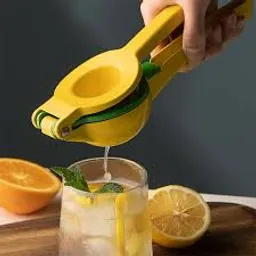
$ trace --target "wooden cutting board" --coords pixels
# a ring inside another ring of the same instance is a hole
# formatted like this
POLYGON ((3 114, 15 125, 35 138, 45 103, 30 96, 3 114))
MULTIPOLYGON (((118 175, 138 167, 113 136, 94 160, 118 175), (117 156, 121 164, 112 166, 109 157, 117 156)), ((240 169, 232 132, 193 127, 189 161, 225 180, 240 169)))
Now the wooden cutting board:
MULTIPOLYGON (((197 243, 189 248, 177 250, 169 249, 154 245, 154 256, 238 256, 256 256, 256 210, 241 205, 225 203, 209 203, 211 208, 212 216, 212 224, 207 234, 197 243)), ((53 209, 51 213, 44 218, 0 226, 0 256, 58 256, 57 238, 59 221, 59 204, 57 209, 53 209)), ((103 255, 110 256, 112 255, 103 255)))

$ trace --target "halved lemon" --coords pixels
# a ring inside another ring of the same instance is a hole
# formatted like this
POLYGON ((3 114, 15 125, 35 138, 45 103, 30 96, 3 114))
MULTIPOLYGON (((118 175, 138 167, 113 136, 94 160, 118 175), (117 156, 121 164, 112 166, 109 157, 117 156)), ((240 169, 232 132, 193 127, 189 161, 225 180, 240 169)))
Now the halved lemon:
POLYGON ((209 207, 200 194, 193 190, 182 186, 172 185, 160 188, 152 192, 149 201, 149 213, 152 224, 152 237, 154 242, 165 247, 176 248, 182 248, 193 244, 203 236, 209 227, 211 219, 211 216, 209 207))
POLYGON ((43 167, 34 163, 20 159, 6 158, 0 158, 0 207, 4 208, 8 211, 14 213, 21 214, 25 214, 33 212, 42 208, 48 204, 51 199, 53 199, 58 192, 61 186, 61 182, 50 171, 43 167))

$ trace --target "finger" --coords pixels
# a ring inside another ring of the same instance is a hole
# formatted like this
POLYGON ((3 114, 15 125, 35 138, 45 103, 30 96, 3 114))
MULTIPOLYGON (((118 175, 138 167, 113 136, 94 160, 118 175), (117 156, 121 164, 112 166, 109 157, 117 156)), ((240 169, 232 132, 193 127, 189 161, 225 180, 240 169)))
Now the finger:
POLYGON ((207 9, 206 14, 207 16, 213 13, 217 10, 218 10, 218 0, 212 0, 207 9))
MULTIPOLYGON (((141 5, 141 11, 144 23, 146 25, 150 22, 165 8, 173 3, 173 1, 171 0, 165 1, 167 0, 157 0, 159 1, 151 0, 146 0, 148 1, 143 1, 141 5)), ((169 37, 165 39, 151 52, 151 56, 153 56, 157 54, 160 50, 170 43, 170 39, 169 37)))
POLYGON ((202 1, 192 0, 189 1, 185 1, 183 8, 185 16, 184 28, 183 39, 183 48, 189 62, 189 65, 194 67, 201 63, 205 56, 205 48, 206 44, 205 33, 205 19, 206 11, 209 5, 202 6, 202 1))
POLYGON ((140 7, 144 23, 146 25, 159 13, 159 9, 158 4, 159 2, 161 6, 163 1, 159 1, 158 3, 156 1, 148 0, 142 2, 140 7))
POLYGON ((207 30, 207 37, 206 54, 206 58, 212 57, 220 53, 222 49, 223 40, 222 37, 222 29, 220 25, 218 24, 212 27, 207 30))
POLYGON ((223 18, 222 21, 223 39, 224 45, 226 45, 231 41, 237 37, 241 34, 244 28, 245 24, 245 18, 240 16, 238 16, 235 14, 236 19, 235 20, 235 24, 232 23, 231 25, 230 20, 230 15, 227 19, 223 18))
POLYGON ((235 13, 231 13, 233 14, 223 16, 219 18, 220 23, 222 28, 223 38, 224 43, 226 43, 231 40, 235 38, 237 33, 237 28, 238 18, 236 14, 235 13))
POLYGON ((246 21, 245 17, 238 17, 237 25, 237 29, 236 36, 239 36, 242 32, 244 29, 246 21))
MULTIPOLYGON (((207 16, 215 12, 218 8, 218 0, 213 0, 209 5, 206 12, 206 16, 207 16)), ((194 67, 193 64, 189 64, 191 65, 188 65, 184 67, 179 71, 181 72, 187 72, 191 71, 194 67)), ((209 48, 207 46, 208 44, 207 39, 206 37, 205 45, 205 49, 209 48)), ((206 56, 206 50, 205 52, 205 58, 206 56)))
MULTIPOLYGON (((216 20, 212 19, 211 18, 211 23, 207 22, 209 23, 206 23, 206 45, 205 50, 206 48, 205 59, 206 59, 215 55, 219 52, 221 47, 220 47, 222 35, 220 32, 220 28, 218 28, 218 23, 216 20)), ((207 10, 206 15, 207 17, 215 13, 218 9, 218 0, 212 0, 207 10)))

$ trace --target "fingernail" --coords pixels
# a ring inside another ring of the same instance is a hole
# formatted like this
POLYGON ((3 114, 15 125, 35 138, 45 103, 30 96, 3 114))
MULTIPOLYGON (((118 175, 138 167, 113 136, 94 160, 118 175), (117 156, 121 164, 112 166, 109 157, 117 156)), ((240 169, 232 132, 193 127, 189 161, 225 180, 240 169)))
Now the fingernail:
POLYGON ((229 16, 228 21, 228 26, 231 28, 236 28, 237 22, 237 16, 235 14, 231 14, 233 15, 229 16))
POLYGON ((245 24, 245 20, 239 20, 237 24, 237 28, 240 30, 244 28, 245 24))

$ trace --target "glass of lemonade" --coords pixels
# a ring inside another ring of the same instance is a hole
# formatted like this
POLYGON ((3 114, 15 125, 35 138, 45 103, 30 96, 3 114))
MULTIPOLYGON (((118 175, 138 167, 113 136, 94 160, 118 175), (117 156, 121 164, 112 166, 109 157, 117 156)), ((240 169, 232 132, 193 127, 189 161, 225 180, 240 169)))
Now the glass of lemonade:
POLYGON ((79 168, 89 186, 91 192, 84 192, 68 186, 63 187, 62 205, 60 227, 60 240, 59 255, 62 256, 144 256, 153 256, 152 247, 151 230, 147 207, 148 199, 148 193, 147 174, 144 168, 132 161, 121 158, 109 157, 107 163, 107 170, 110 175, 106 175, 104 168, 104 158, 96 158, 81 161, 73 164, 68 168, 79 168), (124 189, 122 193, 98 193, 94 192, 108 182, 114 182, 120 185, 124 189))

